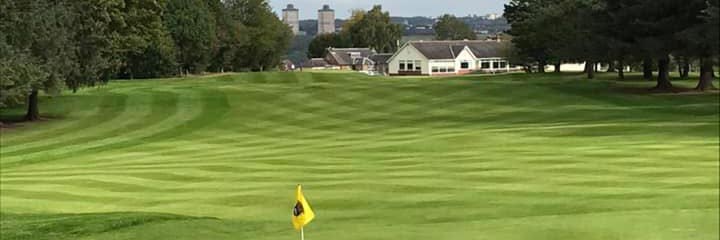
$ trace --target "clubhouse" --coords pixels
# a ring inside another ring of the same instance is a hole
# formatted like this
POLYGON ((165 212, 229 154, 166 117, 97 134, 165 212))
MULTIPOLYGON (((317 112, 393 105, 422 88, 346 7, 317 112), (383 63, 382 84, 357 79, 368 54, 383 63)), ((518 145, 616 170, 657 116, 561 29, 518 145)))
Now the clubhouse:
POLYGON ((454 75, 465 74, 475 72, 486 72, 490 73, 501 72, 507 72, 517 70, 510 65, 503 55, 506 48, 506 43, 492 40, 459 40, 457 41, 411 41, 406 43, 387 60, 387 74, 392 75, 454 75))

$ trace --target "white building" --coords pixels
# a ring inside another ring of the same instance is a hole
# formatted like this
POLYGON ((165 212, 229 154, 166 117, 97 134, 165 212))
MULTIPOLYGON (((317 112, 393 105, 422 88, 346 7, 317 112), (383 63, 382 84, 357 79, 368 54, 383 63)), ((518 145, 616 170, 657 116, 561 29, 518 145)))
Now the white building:
POLYGON ((494 13, 490 13, 492 14, 488 14, 484 17, 488 20, 497 20, 499 17, 499 15, 494 13))
POLYGON ((334 10, 329 7, 329 5, 323 5, 322 9, 318 10, 318 35, 323 34, 327 34, 334 33, 335 31, 335 14, 334 10))
POLYGON ((516 69, 512 68, 504 56, 504 49, 506 49, 506 43, 496 41, 474 40, 470 41, 466 40, 458 41, 410 41, 405 44, 387 61, 389 75, 450 75, 465 74, 475 72, 508 72, 516 69))
POLYGON ((300 31, 299 30, 299 9, 295 8, 293 4, 288 4, 286 8, 282 10, 282 19, 284 23, 288 24, 291 28, 293 32, 293 34, 298 35, 300 31))

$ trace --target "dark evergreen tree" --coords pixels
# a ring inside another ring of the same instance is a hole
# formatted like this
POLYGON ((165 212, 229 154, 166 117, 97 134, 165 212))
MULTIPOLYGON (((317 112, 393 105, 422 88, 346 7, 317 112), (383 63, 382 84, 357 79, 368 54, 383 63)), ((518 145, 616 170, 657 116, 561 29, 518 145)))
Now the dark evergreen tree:
POLYGON ((453 15, 445 14, 439 18, 432 28, 435 30, 437 40, 476 40, 476 35, 473 31, 467 24, 462 21, 458 19, 453 15))

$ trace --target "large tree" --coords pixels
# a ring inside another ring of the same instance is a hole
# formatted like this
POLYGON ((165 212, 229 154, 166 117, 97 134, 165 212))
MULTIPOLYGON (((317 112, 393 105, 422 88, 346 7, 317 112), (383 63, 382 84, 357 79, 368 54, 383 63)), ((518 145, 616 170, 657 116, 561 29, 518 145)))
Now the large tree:
POLYGON ((113 26, 119 35, 114 44, 116 50, 116 55, 119 59, 119 66, 118 75, 121 77, 133 78, 137 77, 141 78, 156 77, 169 75, 175 73, 175 51, 172 39, 164 24, 162 19, 165 13, 165 8, 166 0, 125 0, 123 5, 120 8, 120 15, 123 19, 119 23, 113 26))
POLYGON ((346 23, 343 30, 343 34, 347 34, 348 38, 354 47, 367 47, 372 48, 379 52, 394 52, 398 47, 398 43, 401 38, 402 34, 401 26, 390 21, 390 16, 388 12, 383 12, 381 5, 375 5, 371 10, 364 12, 354 14, 350 21, 346 23))
POLYGON ((168 0, 166 9, 167 13, 164 21, 175 43, 177 50, 177 58, 180 67, 181 73, 200 73, 204 71, 209 64, 211 53, 216 40, 215 29, 215 21, 212 15, 206 0, 168 0))
POLYGON ((0 55, 0 84, 2 88, 0 92, 0 106, 7 106, 23 102, 27 103, 27 111, 25 119, 30 121, 39 119, 39 113, 38 98, 40 90, 53 95, 61 90, 69 70, 75 67, 73 55, 78 48, 71 43, 73 18, 71 5, 58 1, 0 1, 0 55))
POLYGON ((342 48, 351 47, 351 45, 347 39, 341 34, 335 33, 331 34, 324 34, 316 36, 310 43, 308 50, 308 58, 319 58, 324 56, 327 48, 331 47, 336 48, 342 48))
POLYGON ((670 56, 676 50, 681 48, 683 38, 687 38, 687 36, 678 36, 678 33, 686 30, 703 22, 701 18, 701 12, 708 7, 704 0, 691 0, 687 1, 667 0, 635 0, 627 2, 622 10, 631 17, 631 28, 637 30, 632 40, 637 43, 636 46, 642 50, 648 56, 657 60, 658 74, 657 79, 657 83, 654 89, 663 91, 673 88, 669 78, 670 56))
POLYGON ((292 36, 292 32, 289 26, 281 21, 273 12, 269 4, 266 0, 229 0, 225 2, 228 6, 228 11, 232 19, 243 26, 243 31, 251 41, 247 42, 238 48, 238 52, 232 61, 234 66, 239 69, 248 69, 254 71, 263 71, 278 66, 284 56, 287 52, 292 36))
POLYGON ((464 22, 460 20, 453 15, 445 14, 439 18, 433 27, 435 31, 437 40, 476 40, 476 35, 470 27, 464 22))
POLYGON ((700 79, 695 89, 702 91, 715 88, 713 85, 713 66, 717 63, 717 59, 720 54, 720 35, 719 31, 720 27, 720 9, 718 5, 720 1, 716 0, 703 1, 706 3, 705 9, 701 11, 698 17, 701 19, 699 23, 692 26, 681 32, 676 35, 681 42, 679 51, 689 56, 696 58, 700 60, 700 79))
POLYGON ((548 24, 542 10, 547 6, 554 4, 557 0, 511 0, 505 7, 505 17, 511 25, 511 29, 509 32, 513 37, 512 41, 517 50, 517 55, 526 56, 521 59, 530 59, 538 64, 538 72, 544 72, 547 64, 552 59, 550 46, 554 43, 558 42, 557 38, 560 36, 552 31, 547 31, 548 24))

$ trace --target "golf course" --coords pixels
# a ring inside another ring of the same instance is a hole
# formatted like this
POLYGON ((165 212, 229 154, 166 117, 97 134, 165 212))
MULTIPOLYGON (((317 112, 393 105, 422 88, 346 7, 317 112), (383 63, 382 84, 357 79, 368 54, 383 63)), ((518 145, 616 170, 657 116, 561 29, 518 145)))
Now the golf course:
MULTIPOLYGON (((656 84, 631 74, 626 81, 615 81, 615 75, 599 74, 596 80, 586 80, 581 73, 545 74, 471 75, 439 78, 419 77, 376 77, 347 72, 268 72, 223 74, 181 78, 141 80, 115 80, 106 85, 40 98, 41 121, 8 123, 2 129, 0 156, 0 206, 2 239, 141 239, 158 240, 203 239, 301 239, 290 220, 298 183, 317 216, 304 230, 305 240, 365 239, 610 240, 620 239, 707 240, 718 239, 720 192, 720 99, 717 92, 653 93, 645 90, 656 84)), ((21 118, 26 110, 21 106, 0 112, 3 123, 21 118)), ((676 87, 694 88, 697 78, 686 80, 672 79, 676 87)))

